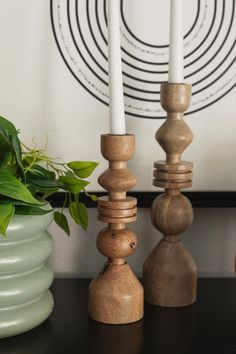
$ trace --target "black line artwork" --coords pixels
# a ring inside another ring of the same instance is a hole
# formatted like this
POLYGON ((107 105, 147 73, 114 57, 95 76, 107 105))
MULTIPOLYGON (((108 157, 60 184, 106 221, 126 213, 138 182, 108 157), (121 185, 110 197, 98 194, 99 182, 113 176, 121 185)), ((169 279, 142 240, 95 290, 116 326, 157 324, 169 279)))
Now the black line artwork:
MULTIPOLYGON (((191 1, 191 16, 184 34, 184 55, 185 81, 192 84, 193 90, 192 105, 188 115, 206 109, 222 99, 236 87, 236 15, 235 0, 184 0, 188 6, 191 1)), ((83 88, 103 104, 109 106, 108 77, 107 19, 107 0, 50 0, 50 12, 53 34, 60 54, 69 71, 83 88)), ((166 117, 160 105, 160 83, 168 81, 168 43, 152 43, 148 40, 141 39, 131 25, 126 6, 135 6, 135 0, 120 0, 122 71, 126 114, 138 118, 156 119, 166 117)), ((155 0, 156 7, 163 0, 155 0)), ((168 23, 168 12, 166 15, 166 23, 168 23)))

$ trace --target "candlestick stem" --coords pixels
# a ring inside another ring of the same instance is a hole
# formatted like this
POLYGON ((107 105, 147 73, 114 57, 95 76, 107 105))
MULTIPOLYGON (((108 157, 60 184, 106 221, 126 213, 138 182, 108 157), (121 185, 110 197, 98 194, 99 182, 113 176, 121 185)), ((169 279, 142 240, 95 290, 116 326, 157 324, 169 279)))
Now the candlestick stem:
POLYGON ((153 185, 165 189, 165 193, 156 198, 153 203, 151 215, 153 224, 164 236, 146 260, 144 264, 144 279, 145 299, 149 303, 166 307, 180 307, 189 305, 195 302, 196 298, 197 276, 197 269, 194 260, 182 244, 180 240, 180 234, 184 231, 191 225, 193 218, 193 211, 190 201, 180 193, 181 189, 192 187, 192 163, 181 160, 181 156, 184 151, 192 141, 193 137, 192 132, 183 119, 183 114, 190 105, 191 97, 191 86, 183 84, 162 84, 161 91, 161 102, 163 107, 168 113, 166 120, 156 133, 156 139, 166 153, 166 161, 158 161, 154 163, 155 168, 153 185))

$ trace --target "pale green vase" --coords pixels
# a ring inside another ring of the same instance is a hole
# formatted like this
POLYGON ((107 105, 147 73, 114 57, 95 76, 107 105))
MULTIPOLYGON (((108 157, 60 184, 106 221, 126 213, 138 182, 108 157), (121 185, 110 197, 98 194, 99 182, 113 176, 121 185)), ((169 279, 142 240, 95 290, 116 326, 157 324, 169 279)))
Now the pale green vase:
POLYGON ((10 337, 27 331, 37 326, 47 319, 51 313, 53 308, 53 299, 49 290, 48 290, 53 280, 53 271, 47 260, 52 251, 53 245, 53 241, 51 236, 47 230, 53 219, 53 212, 45 215, 33 215, 27 216, 15 215, 9 225, 6 239, 0 235, 0 338, 10 337))

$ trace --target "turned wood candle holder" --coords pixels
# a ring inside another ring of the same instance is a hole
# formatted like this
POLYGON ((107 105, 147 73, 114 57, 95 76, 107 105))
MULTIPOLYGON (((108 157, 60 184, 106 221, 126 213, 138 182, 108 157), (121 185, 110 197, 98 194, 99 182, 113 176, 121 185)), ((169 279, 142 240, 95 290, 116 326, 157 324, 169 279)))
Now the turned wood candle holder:
POLYGON ((152 205, 151 216, 152 222, 157 229, 164 234, 163 238, 145 261, 143 274, 144 280, 145 300, 149 303, 166 307, 180 307, 190 305, 196 301, 197 276, 197 268, 191 256, 184 247, 180 240, 180 234, 184 231, 191 225, 193 218, 193 211, 190 201, 180 193, 181 189, 192 187, 192 163, 180 160, 183 152, 193 140, 193 135, 190 129, 183 120, 183 114, 189 107, 191 100, 191 85, 183 84, 162 84, 161 89, 161 102, 162 106, 167 113, 167 118, 156 134, 156 139, 166 153, 166 161, 158 161, 154 163, 154 186, 164 188, 165 193, 156 198, 152 205))
POLYGON ((110 324, 125 324, 135 322, 139 320, 143 317, 143 303, 144 301, 143 288, 124 258, 128 256, 135 251, 137 244, 137 236, 129 229, 124 224, 136 221, 137 214, 137 201, 135 198, 126 196, 126 192, 136 184, 136 179, 133 175, 127 168, 127 161, 133 156, 135 141, 134 135, 101 135, 101 150, 103 157, 109 161, 109 167, 98 179, 100 185, 105 188, 109 192, 108 196, 98 198, 98 219, 109 224, 98 234, 97 245, 99 251, 108 258, 107 262, 102 271, 91 283, 89 289, 89 298, 88 311, 91 318, 99 322, 110 324))

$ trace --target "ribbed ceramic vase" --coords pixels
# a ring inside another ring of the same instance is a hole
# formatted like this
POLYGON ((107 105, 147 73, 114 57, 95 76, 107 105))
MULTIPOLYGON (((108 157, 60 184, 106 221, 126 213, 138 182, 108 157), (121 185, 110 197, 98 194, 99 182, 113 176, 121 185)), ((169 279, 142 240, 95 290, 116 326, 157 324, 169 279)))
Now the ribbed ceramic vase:
POLYGON ((0 338, 10 337, 27 331, 37 326, 47 319, 51 313, 53 308, 53 299, 49 290, 48 290, 53 280, 53 271, 47 260, 52 251, 53 245, 53 241, 51 236, 47 230, 53 219, 53 212, 45 215, 39 215, 27 216, 15 215, 9 225, 6 238, 0 237, 0 338))

